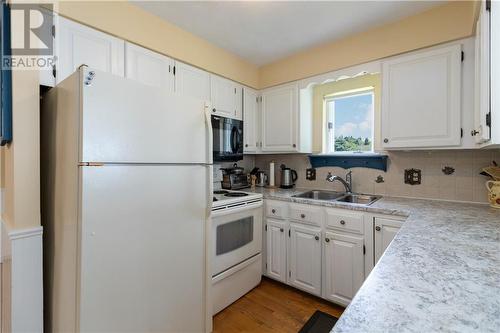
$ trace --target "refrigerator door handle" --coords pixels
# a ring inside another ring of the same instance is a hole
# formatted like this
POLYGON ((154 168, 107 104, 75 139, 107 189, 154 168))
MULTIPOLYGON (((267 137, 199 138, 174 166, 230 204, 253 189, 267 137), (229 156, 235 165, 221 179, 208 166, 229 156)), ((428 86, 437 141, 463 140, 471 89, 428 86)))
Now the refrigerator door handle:
POLYGON ((209 102, 205 102, 205 118, 207 129, 207 156, 208 158, 207 163, 212 165, 213 161, 213 133, 211 121, 211 106, 209 102))

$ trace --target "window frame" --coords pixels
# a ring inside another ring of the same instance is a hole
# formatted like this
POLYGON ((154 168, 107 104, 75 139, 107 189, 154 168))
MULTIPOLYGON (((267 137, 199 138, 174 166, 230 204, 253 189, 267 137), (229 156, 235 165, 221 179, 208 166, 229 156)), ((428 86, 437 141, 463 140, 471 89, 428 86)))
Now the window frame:
POLYGON ((342 91, 324 96, 324 111, 325 119, 323 126, 326 132, 326 149, 323 153, 328 155, 351 154, 371 154, 375 153, 375 87, 369 86, 350 90, 342 91), (339 99, 343 99, 355 96, 362 96, 365 95, 371 95, 371 123, 372 127, 370 141, 371 139, 371 150, 367 151, 335 151, 335 123, 331 117, 332 112, 335 118, 335 109, 331 112, 329 112, 328 107, 329 103, 334 102, 339 99), (332 128, 328 127, 331 121, 333 124, 332 128))

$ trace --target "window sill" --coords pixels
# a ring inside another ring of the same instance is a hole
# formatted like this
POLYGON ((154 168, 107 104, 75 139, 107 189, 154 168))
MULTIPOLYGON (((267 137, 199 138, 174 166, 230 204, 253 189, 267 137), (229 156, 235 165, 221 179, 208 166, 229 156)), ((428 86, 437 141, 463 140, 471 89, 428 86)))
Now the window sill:
POLYGON ((372 152, 340 152, 338 153, 309 155, 310 164, 313 168, 326 167, 340 167, 347 169, 357 167, 376 169, 384 171, 387 171, 387 160, 388 156, 372 152))

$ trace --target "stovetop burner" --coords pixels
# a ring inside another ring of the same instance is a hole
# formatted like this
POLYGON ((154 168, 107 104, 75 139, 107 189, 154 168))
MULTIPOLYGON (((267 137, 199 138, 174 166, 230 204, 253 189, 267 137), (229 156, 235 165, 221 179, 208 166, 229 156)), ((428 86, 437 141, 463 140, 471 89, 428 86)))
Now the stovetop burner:
POLYGON ((224 194, 224 196, 229 197, 241 197, 248 196, 248 193, 238 192, 232 192, 224 194))
POLYGON ((215 194, 225 194, 229 193, 229 191, 223 190, 216 190, 212 193, 215 194))

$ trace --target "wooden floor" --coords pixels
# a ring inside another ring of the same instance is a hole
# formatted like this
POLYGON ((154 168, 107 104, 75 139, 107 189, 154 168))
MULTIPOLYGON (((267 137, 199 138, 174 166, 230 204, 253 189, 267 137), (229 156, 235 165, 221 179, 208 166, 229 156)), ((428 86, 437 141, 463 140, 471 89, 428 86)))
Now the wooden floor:
POLYGON ((263 278, 262 283, 243 297, 222 311, 214 317, 214 332, 218 333, 249 332, 284 332, 297 333, 313 313, 318 310, 328 313, 338 318, 342 313, 344 308, 333 304, 316 297, 279 283, 267 278, 263 278))

